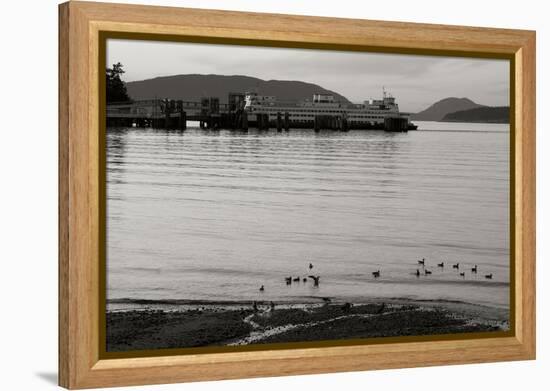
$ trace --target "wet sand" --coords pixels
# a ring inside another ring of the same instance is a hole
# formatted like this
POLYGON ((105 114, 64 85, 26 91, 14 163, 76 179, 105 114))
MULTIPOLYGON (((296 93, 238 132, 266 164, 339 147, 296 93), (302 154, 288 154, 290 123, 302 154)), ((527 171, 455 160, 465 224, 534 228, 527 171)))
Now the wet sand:
POLYGON ((269 303, 257 303, 256 310, 252 303, 221 302, 211 303, 202 302, 163 303, 141 302, 122 310, 111 310, 107 312, 107 351, 112 352, 157 349, 258 344, 404 336, 451 334, 509 330, 507 310, 456 302, 416 302, 408 300, 397 299, 374 302, 366 302, 358 304, 342 303, 314 303, 300 304, 278 303, 273 309, 269 303))

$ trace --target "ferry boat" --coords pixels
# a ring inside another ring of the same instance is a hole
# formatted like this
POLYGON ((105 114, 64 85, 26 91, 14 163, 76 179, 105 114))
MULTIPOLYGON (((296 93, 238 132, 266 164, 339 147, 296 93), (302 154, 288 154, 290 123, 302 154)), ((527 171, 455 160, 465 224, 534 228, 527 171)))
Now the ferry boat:
POLYGON ((392 95, 383 90, 383 99, 366 99, 363 103, 357 104, 337 101, 332 94, 313 94, 312 100, 307 100, 296 102, 278 100, 275 96, 266 96, 260 95, 255 92, 246 92, 244 109, 248 114, 265 115, 270 123, 275 123, 283 118, 290 123, 291 128, 309 128, 316 127, 317 123, 324 124, 328 124, 332 127, 339 127, 347 129, 381 129, 389 131, 405 131, 417 129, 417 126, 410 122, 410 113, 400 112, 395 99, 392 95))

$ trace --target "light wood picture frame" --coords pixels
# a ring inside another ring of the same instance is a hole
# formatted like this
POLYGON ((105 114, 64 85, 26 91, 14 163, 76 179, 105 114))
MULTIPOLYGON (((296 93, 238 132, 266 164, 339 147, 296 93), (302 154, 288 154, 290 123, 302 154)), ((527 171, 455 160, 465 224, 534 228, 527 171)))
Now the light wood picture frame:
POLYGON ((321 373, 456 364, 535 359, 535 35, 533 31, 284 15, 70 1, 59 6, 59 385, 71 389, 321 373), (105 36, 132 35, 167 41, 183 41, 190 38, 195 42, 235 42, 252 45, 298 48, 302 47, 409 54, 427 54, 509 59, 511 64, 511 179, 511 301, 511 332, 497 337, 481 336, 474 338, 428 338, 384 340, 375 343, 272 349, 256 349, 169 355, 158 354, 145 357, 104 357, 101 347, 104 342, 104 272, 101 261, 105 256, 105 226, 102 216, 105 204, 102 121, 105 102, 99 95, 105 36))

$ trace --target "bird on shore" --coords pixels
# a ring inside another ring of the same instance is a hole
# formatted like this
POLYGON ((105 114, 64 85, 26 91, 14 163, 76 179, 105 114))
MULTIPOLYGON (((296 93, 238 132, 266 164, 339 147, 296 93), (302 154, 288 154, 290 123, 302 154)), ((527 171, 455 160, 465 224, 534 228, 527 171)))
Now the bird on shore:
POLYGON ((341 306, 342 310, 347 312, 351 310, 352 306, 352 304, 348 302, 347 301, 342 307, 341 306))
POLYGON ((261 285, 261 288, 260 286, 259 291, 263 292, 265 290, 264 285, 261 285))
POLYGON ((444 266, 444 262, 440 262, 442 263, 438 263, 437 266, 443 268, 444 266))
POLYGON ((459 263, 455 263, 457 264, 453 264, 452 267, 455 269, 459 269, 459 263))
POLYGON ((426 269, 425 271, 424 269, 425 275, 429 275, 433 273, 431 271, 426 269))
POLYGON ((380 276, 380 270, 377 271, 373 272, 372 273, 373 277, 375 278, 379 278, 380 276))
POLYGON ((300 277, 297 277, 292 280, 295 282, 300 282, 300 277))
POLYGON ((420 272, 419 269, 416 269, 416 272, 415 274, 418 278, 420 276, 420 272))
POLYGON ((309 269, 312 269, 313 268, 313 264, 311 263, 309 263, 309 269))
POLYGON ((488 279, 492 279, 493 275, 492 273, 484 276, 486 277, 484 278, 488 279))
POLYGON ((425 263, 425 259, 423 257, 422 260, 418 260, 418 263, 419 265, 423 265, 424 267, 425 263))
POLYGON ((292 281, 292 277, 285 277, 286 285, 291 285, 292 281))
POLYGON ((306 283, 307 282, 307 278, 304 277, 302 281, 304 282, 302 283, 306 283))
POLYGON ((465 272, 460 272, 459 275, 464 278, 465 276, 465 272))
POLYGON ((472 268, 471 269, 472 274, 473 273, 477 273, 477 265, 476 265, 472 268))
POLYGON ((319 286, 319 284, 320 276, 316 276, 311 275, 307 276, 312 279, 314 282, 314 286, 319 286))

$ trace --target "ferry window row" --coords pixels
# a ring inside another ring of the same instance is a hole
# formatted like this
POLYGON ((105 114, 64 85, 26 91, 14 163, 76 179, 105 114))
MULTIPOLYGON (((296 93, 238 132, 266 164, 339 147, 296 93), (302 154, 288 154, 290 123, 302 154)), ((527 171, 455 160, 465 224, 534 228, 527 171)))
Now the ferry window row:
MULTIPOLYGON (((358 119, 382 119, 385 117, 381 116, 376 116, 360 115, 362 116, 356 115, 352 115, 347 118, 351 120, 358 119)), ((301 117, 305 117, 314 118, 315 116, 315 114, 301 114, 296 116, 301 117)), ((270 118, 276 118, 276 115, 270 114, 270 118)))
MULTIPOLYGON (((280 108, 282 109, 253 109, 253 111, 261 111, 268 112, 271 114, 281 113, 282 116, 287 111, 293 114, 297 112, 302 113, 311 113, 312 109, 293 109, 295 108, 288 109, 284 109, 280 108)), ((345 110, 315 110, 316 113, 348 113, 348 115, 356 115, 355 113, 345 110)), ((372 111, 374 112, 367 112, 367 114, 376 114, 376 112, 372 111)))

